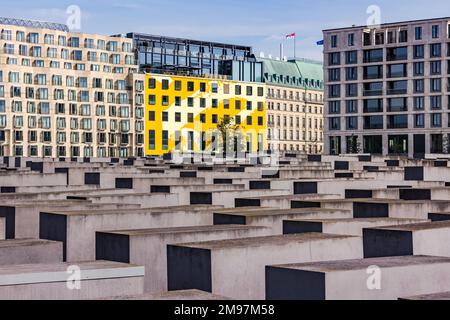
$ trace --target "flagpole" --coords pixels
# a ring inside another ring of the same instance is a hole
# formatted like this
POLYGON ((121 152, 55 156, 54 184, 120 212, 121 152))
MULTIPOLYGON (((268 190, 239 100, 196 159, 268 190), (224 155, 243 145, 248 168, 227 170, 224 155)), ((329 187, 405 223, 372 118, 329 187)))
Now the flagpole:
POLYGON ((296 60, 296 34, 294 37, 294 60, 296 60))

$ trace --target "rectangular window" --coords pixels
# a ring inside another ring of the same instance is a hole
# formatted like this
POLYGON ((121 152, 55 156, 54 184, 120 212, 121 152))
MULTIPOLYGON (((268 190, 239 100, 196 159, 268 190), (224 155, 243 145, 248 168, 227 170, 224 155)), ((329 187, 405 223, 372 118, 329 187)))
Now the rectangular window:
POLYGON ((168 150, 169 137, 168 132, 169 131, 163 130, 162 133, 162 150, 168 150))
POLYGON ((155 130, 149 130, 149 149, 151 150, 155 150, 156 146, 155 148, 155 130))

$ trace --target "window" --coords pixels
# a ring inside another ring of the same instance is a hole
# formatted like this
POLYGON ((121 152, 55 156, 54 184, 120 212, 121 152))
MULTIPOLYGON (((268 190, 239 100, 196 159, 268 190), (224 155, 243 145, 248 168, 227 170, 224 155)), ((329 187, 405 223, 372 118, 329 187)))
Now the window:
POLYGON ((181 106, 181 97, 177 96, 176 98, 175 96, 175 106, 179 106, 177 107, 181 106))
POLYGON ((202 82, 200 84, 200 92, 206 92, 206 83, 202 82))
POLYGON ((148 88, 151 89, 155 89, 156 87, 156 80, 154 78, 150 78, 148 82, 148 88))
POLYGON ((149 130, 149 149, 151 150, 155 150, 155 130, 149 130))
POLYGON ((407 42, 408 40, 408 35, 407 30, 400 30, 399 33, 399 42, 402 43, 407 42))
POLYGON ((430 108, 433 109, 442 109, 442 97, 440 96, 430 96, 430 108))
POLYGON ((414 115, 414 127, 417 128, 423 128, 424 126, 424 122, 425 122, 424 118, 424 114, 418 114, 414 115))
POLYGON ((162 132, 162 149, 164 150, 168 150, 168 144, 169 140, 168 131, 164 130, 162 132))
POLYGON ((418 80, 414 80, 414 93, 423 93, 424 91, 424 80, 422 79, 418 80))
POLYGON ((346 79, 347 81, 358 80, 358 76, 357 67, 348 67, 350 68, 346 68, 346 79))
POLYGON ((188 99, 188 107, 194 107, 194 98, 190 97, 188 99))
POLYGON ((330 82, 340 81, 340 69, 329 69, 328 73, 329 75, 328 77, 330 82))
POLYGON ((168 120, 168 112, 162 112, 162 120, 163 122, 167 122, 168 120))
POLYGON ((424 62, 416 62, 415 64, 414 62, 413 68, 414 72, 414 76, 423 76, 424 74, 424 62))
POLYGON ((242 92, 241 87, 240 85, 236 85, 235 88, 235 94, 237 95, 241 95, 241 90, 242 92))
POLYGON ((368 66, 364 67, 364 74, 363 72, 364 79, 379 79, 383 78, 383 67, 382 65, 379 65, 375 66, 368 66))
POLYGON ((190 81, 188 82, 187 83, 187 88, 189 92, 193 92, 195 87, 194 84, 194 82, 190 81))
POLYGON ((252 116, 247 116, 247 125, 252 125, 252 116))
POLYGON ((442 88, 442 82, 440 78, 436 78, 438 79, 430 79, 430 91, 435 93, 436 92, 441 92, 442 88))
POLYGON ((358 95, 358 84, 347 84, 346 87, 346 96, 349 97, 354 97, 358 95))
POLYGON ((349 130, 357 130, 358 128, 358 117, 347 117, 346 120, 346 129, 349 130))
POLYGON ((368 63, 381 62, 383 61, 383 49, 374 49, 372 50, 364 50, 363 55, 364 53, 364 63, 368 63))
POLYGON ((181 113, 180 112, 176 112, 175 115, 175 122, 181 122, 181 113))
POLYGON ((355 42, 354 41, 355 37, 354 33, 350 33, 349 35, 348 33, 348 46, 354 46, 355 42))
POLYGON ((435 39, 439 38, 440 36, 440 26, 438 25, 433 25, 432 28, 432 38, 435 39))
POLYGON ((329 65, 340 65, 340 53, 338 52, 336 53, 330 53, 329 56, 329 65))
POLYGON ((430 121, 431 119, 431 127, 442 127, 442 115, 439 113, 432 113, 431 116, 430 121))
POLYGON ((357 60, 358 54, 358 52, 356 51, 349 51, 347 52, 346 53, 346 64, 356 64, 358 59, 357 60))
POLYGON ((168 90, 169 88, 169 80, 165 79, 163 79, 162 82, 162 89, 164 90, 168 90))
POLYGON ((182 89, 182 81, 178 80, 176 80, 175 83, 175 90, 177 91, 181 91, 182 89))
POLYGON ((442 51, 441 49, 442 47, 440 43, 436 44, 431 44, 430 47, 430 57, 433 58, 441 57, 442 51))
POLYGON ((431 61, 430 64, 430 74, 433 75, 440 75, 441 73, 441 61, 431 61))
POLYGON ((162 96, 162 105, 164 106, 168 106, 169 104, 169 96, 162 96))
POLYGON ((346 103, 346 113, 357 113, 358 111, 358 101, 356 100, 347 100, 346 103))
POLYGON ((193 123, 194 121, 194 115, 193 113, 189 113, 187 114, 188 118, 187 116, 188 120, 188 123, 193 123))
POLYGON ((148 101, 149 99, 149 105, 155 105, 156 103, 156 96, 154 95, 149 95, 148 101))
POLYGON ((364 100, 364 113, 374 113, 383 112, 383 99, 366 99, 368 100, 364 100))
POLYGON ((425 102, 424 97, 414 97, 413 101, 414 109, 417 110, 424 110, 424 108, 425 102))
POLYGON ((337 46, 338 40, 338 36, 336 35, 332 35, 331 38, 331 46, 332 48, 336 48, 337 46))
POLYGON ((329 130, 334 130, 332 131, 340 130, 340 118, 338 117, 332 117, 334 118, 329 118, 329 130))
POLYGON ((415 45, 413 48, 414 59, 420 59, 424 58, 424 45, 415 45))
POLYGON ((407 60, 408 56, 408 52, 407 47, 399 47, 397 48, 387 48, 387 61, 407 60))
POLYGON ((415 30, 415 40, 422 40, 422 33, 423 35, 422 27, 416 27, 415 30))
POLYGON ((364 129, 377 129, 375 130, 383 129, 383 116, 365 116, 364 119, 364 129))

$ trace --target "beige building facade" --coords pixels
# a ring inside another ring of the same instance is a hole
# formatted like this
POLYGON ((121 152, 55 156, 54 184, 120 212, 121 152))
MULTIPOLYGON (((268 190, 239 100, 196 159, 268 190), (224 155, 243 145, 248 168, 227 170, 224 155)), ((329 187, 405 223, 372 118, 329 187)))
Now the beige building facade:
POLYGON ((137 73, 138 69, 134 56, 132 40, 122 37, 111 37, 71 32, 64 25, 0 18, 0 156, 57 157, 119 157, 140 156, 144 155, 144 112, 145 100, 144 89, 145 75, 137 73))
POLYGON ((264 79, 267 86, 267 137, 269 150, 297 152, 312 154, 320 154, 323 150, 323 74, 321 62, 303 60, 281 61, 270 59, 260 59, 264 65, 264 79))

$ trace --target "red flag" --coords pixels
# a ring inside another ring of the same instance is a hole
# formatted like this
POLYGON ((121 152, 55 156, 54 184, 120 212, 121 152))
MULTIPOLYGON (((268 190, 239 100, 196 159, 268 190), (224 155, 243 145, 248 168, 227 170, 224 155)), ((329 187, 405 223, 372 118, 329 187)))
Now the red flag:
POLYGON ((286 35, 286 39, 288 39, 295 38, 296 37, 296 33, 291 33, 293 34, 286 35))

